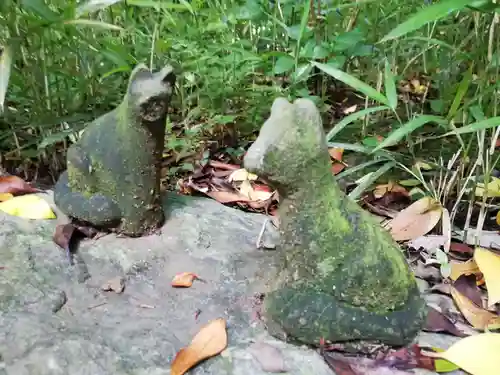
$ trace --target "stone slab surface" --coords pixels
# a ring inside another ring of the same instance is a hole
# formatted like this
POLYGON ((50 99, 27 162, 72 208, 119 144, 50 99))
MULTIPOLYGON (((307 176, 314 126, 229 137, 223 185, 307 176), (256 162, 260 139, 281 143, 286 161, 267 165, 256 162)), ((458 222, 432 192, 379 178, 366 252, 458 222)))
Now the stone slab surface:
MULTIPOLYGON (((325 375, 333 373, 314 350, 280 341, 270 336, 255 316, 253 305, 255 293, 263 291, 266 271, 272 266, 272 250, 258 250, 255 244, 265 219, 263 215, 246 213, 205 198, 182 197, 169 193, 164 202, 169 217, 160 235, 131 239, 108 235, 97 240, 87 240, 81 243, 72 266, 64 251, 53 243, 52 238, 56 224, 68 220, 55 208, 59 220, 30 220, 14 217, 0 212, 0 267, 0 313, 0 375, 105 375, 109 374, 170 375, 170 364, 177 351, 188 344, 201 326, 213 319, 221 317, 227 320, 229 346, 222 354, 204 362, 189 373, 196 375, 256 375, 267 374, 252 355, 249 346, 256 342, 266 342, 281 350, 289 375, 325 375), (172 289, 170 282, 178 272, 194 272, 205 281, 196 281, 191 288, 172 289), (99 286, 115 277, 125 277, 124 293, 103 292, 99 286)), ((446 348, 456 339, 450 336, 423 333, 419 339, 422 343, 446 348)), ((41 194, 53 205, 52 194, 41 194)), ((415 370, 416 375, 431 374, 427 371, 415 370)))

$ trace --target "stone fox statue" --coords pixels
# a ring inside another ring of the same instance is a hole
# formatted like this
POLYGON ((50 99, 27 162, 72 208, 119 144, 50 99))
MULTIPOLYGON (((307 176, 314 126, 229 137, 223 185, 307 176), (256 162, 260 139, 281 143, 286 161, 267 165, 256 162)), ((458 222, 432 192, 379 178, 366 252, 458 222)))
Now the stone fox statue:
POLYGON ((332 342, 361 341, 374 341, 392 345, 403 345, 412 341, 421 329, 426 315, 426 307, 420 296, 416 282, 399 247, 388 233, 366 212, 340 190, 331 171, 330 158, 319 112, 311 100, 299 99, 292 103, 283 98, 278 98, 273 103, 270 116, 261 128, 258 138, 249 149, 243 161, 246 169, 264 178, 278 190, 281 200, 279 209, 281 240, 277 253, 277 273, 269 278, 269 289, 264 300, 263 311, 271 329, 277 329, 276 333, 313 345, 319 343, 321 339, 332 342))
POLYGON ((171 66, 166 66, 160 71, 154 73, 141 64, 132 71, 125 96, 120 104, 113 110, 94 120, 85 130, 80 140, 69 148, 67 154, 67 170, 59 177, 54 190, 54 199, 56 204, 64 213, 73 218, 101 228, 107 228, 129 236, 136 236, 155 231, 160 228, 165 219, 160 197, 160 163, 163 152, 167 112, 175 85, 176 77, 171 66))

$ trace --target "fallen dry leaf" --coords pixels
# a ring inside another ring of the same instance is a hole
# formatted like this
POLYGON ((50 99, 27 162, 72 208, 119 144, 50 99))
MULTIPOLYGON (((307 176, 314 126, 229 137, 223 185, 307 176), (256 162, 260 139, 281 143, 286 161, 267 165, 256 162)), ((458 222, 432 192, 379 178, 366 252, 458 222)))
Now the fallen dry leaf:
POLYGON ((197 335, 193 339, 188 347, 182 349, 178 352, 171 365, 171 375, 183 375, 194 366, 203 360, 214 356, 222 352, 227 346, 227 340, 226 321, 219 317, 218 319, 211 321, 201 328, 197 335))
POLYGON ((345 169, 345 165, 341 163, 333 163, 331 167, 331 171, 333 175, 336 175, 343 171, 345 169))
POLYGON ((460 331, 450 319, 437 310, 432 307, 429 307, 429 311, 427 317, 426 323, 423 329, 424 331, 433 332, 446 332, 459 337, 463 337, 467 336, 464 332, 460 331))
MULTIPOLYGON (((393 356, 389 355, 385 358, 379 360, 357 356, 344 356, 339 353, 331 352, 324 352, 322 356, 330 368, 338 375, 405 375, 409 374, 406 370, 418 367, 429 369, 433 361, 427 357, 421 356, 418 359, 408 353, 408 356, 400 355, 393 356)), ((410 351, 405 348, 401 351, 410 351)))
POLYGON ((287 372, 287 369, 283 355, 281 350, 269 344, 262 342, 256 342, 249 346, 248 350, 253 357, 259 362, 263 371, 273 373, 280 373, 287 372))
POLYGON ((125 281, 123 277, 117 276, 107 281, 103 284, 101 286, 101 290, 106 291, 112 291, 118 294, 122 293, 125 287, 125 281))
POLYGON ((439 221, 442 215, 442 207, 439 201, 438 201, 426 196, 415 202, 403 210, 395 217, 388 222, 386 227, 389 229, 394 240, 399 241, 411 240, 426 234, 434 228, 439 221))
POLYGON ((477 286, 476 280, 476 276, 472 274, 468 275, 461 275, 453 282, 453 286, 457 291, 470 300, 475 304, 480 307, 483 305, 480 290, 477 286))
POLYGON ((195 274, 191 272, 184 272, 176 275, 174 277, 171 283, 172 287, 191 287, 193 283, 194 279, 195 280, 200 278, 195 274))
POLYGON ((228 203, 245 202, 249 202, 250 200, 249 198, 239 193, 235 193, 227 191, 220 191, 214 190, 212 191, 206 192, 206 194, 220 203, 228 203))
POLYGON ((441 358, 453 363, 472 375, 498 375, 500 367, 500 333, 482 333, 464 338, 455 343, 445 351, 436 353, 422 353, 425 355, 435 358, 441 358))
POLYGON ((355 112, 357 108, 357 104, 350 106, 344 109, 343 112, 345 114, 350 114, 355 112))
POLYGON ((255 174, 248 172, 246 169, 242 168, 234 171, 229 175, 228 180, 229 182, 238 181, 251 181, 255 180, 259 177, 255 174))
POLYGON ((424 235, 426 236, 421 236, 414 239, 409 242, 408 245, 413 248, 417 250, 422 249, 428 250, 432 250, 444 245, 446 241, 445 236, 439 235, 424 235))
POLYGON ((61 224, 57 225, 53 236, 53 240, 57 245, 66 250, 69 249, 72 238, 74 233, 77 228, 71 223, 61 224))
POLYGON ((344 150, 343 148, 338 148, 332 147, 334 148, 329 148, 328 151, 332 159, 336 160, 337 161, 342 161, 343 154, 344 150))
POLYGON ((394 193, 400 194, 404 196, 409 197, 409 193, 406 188, 396 183, 391 181, 387 184, 377 185, 374 190, 373 192, 374 196, 378 199, 383 197, 386 194, 391 192, 394 193))
POLYGON ((0 193, 9 193, 15 195, 29 193, 39 193, 43 191, 33 187, 28 183, 19 177, 15 176, 0 176, 0 193))
POLYGON ((10 199, 14 197, 14 195, 10 193, 0 193, 0 202, 2 202, 10 199))
POLYGON ((11 215, 31 219, 55 219, 56 217, 49 204, 45 200, 34 194, 27 194, 29 195, 16 196, 6 201, 0 203, 0 210, 11 215))
POLYGON ((226 163, 215 160, 210 160, 208 164, 213 167, 218 169, 234 171, 234 170, 241 169, 241 168, 239 165, 231 164, 226 163))
POLYGON ((441 293, 447 295, 451 295, 451 285, 448 283, 441 283, 434 285, 428 290, 431 292, 436 292, 441 293))
POLYGON ((491 324, 495 324, 500 322, 500 317, 480 307, 459 292, 458 292, 456 288, 452 286, 451 289, 451 293, 452 297, 462 314, 465 318, 473 327, 477 329, 484 330, 487 326, 491 324))
POLYGON ((450 251, 453 251, 459 253, 468 254, 472 255, 474 251, 472 247, 471 247, 466 244, 459 242, 454 242, 452 241, 450 245, 450 251))
POLYGON ((474 259, 477 265, 483 274, 488 293, 488 306, 492 306, 496 303, 500 302, 500 256, 484 248, 476 247, 474 254, 474 259))
POLYGON ((450 279, 454 281, 458 279, 462 275, 470 275, 472 274, 480 276, 481 272, 476 263, 475 259, 470 259, 465 262, 461 262, 453 260, 450 261, 451 270, 450 279))

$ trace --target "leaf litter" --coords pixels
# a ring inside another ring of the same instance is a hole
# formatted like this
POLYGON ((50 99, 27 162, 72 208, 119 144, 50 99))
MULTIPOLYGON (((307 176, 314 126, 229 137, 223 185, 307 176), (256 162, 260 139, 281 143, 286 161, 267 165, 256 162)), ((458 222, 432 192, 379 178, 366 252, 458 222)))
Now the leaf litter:
POLYGON ((188 346, 178 351, 171 365, 171 375, 183 375, 200 362, 221 353, 227 346, 228 341, 226 327, 226 322, 222 317, 209 322, 200 329, 188 346))

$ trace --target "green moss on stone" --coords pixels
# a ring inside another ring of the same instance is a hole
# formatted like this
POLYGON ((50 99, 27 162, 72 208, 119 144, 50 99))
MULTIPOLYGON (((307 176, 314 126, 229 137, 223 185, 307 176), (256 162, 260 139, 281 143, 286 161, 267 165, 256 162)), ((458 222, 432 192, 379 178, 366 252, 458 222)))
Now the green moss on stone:
POLYGON ((63 212, 72 217, 99 227, 115 227, 118 232, 134 236, 153 231, 163 224, 164 215, 160 199, 160 180, 161 160, 164 144, 166 117, 175 79, 172 68, 168 66, 156 73, 151 73, 144 65, 138 65, 131 74, 128 88, 123 100, 118 107, 93 121, 85 130, 81 139, 69 148, 67 156, 67 171, 62 174, 54 190, 55 202, 63 212))
POLYGON ((305 342, 316 343, 319 337, 334 341, 350 339, 378 339, 392 343, 405 343, 420 329, 425 313, 425 306, 420 298, 415 280, 398 246, 373 218, 340 190, 330 168, 330 159, 318 110, 310 101, 303 99, 291 103, 281 98, 274 102, 270 117, 264 124, 256 141, 246 154, 244 164, 247 169, 265 178, 277 187, 281 200, 279 209, 281 237, 279 256, 281 260, 279 271, 270 282, 271 287, 265 301, 265 311, 269 318, 278 323, 292 336, 305 342))

